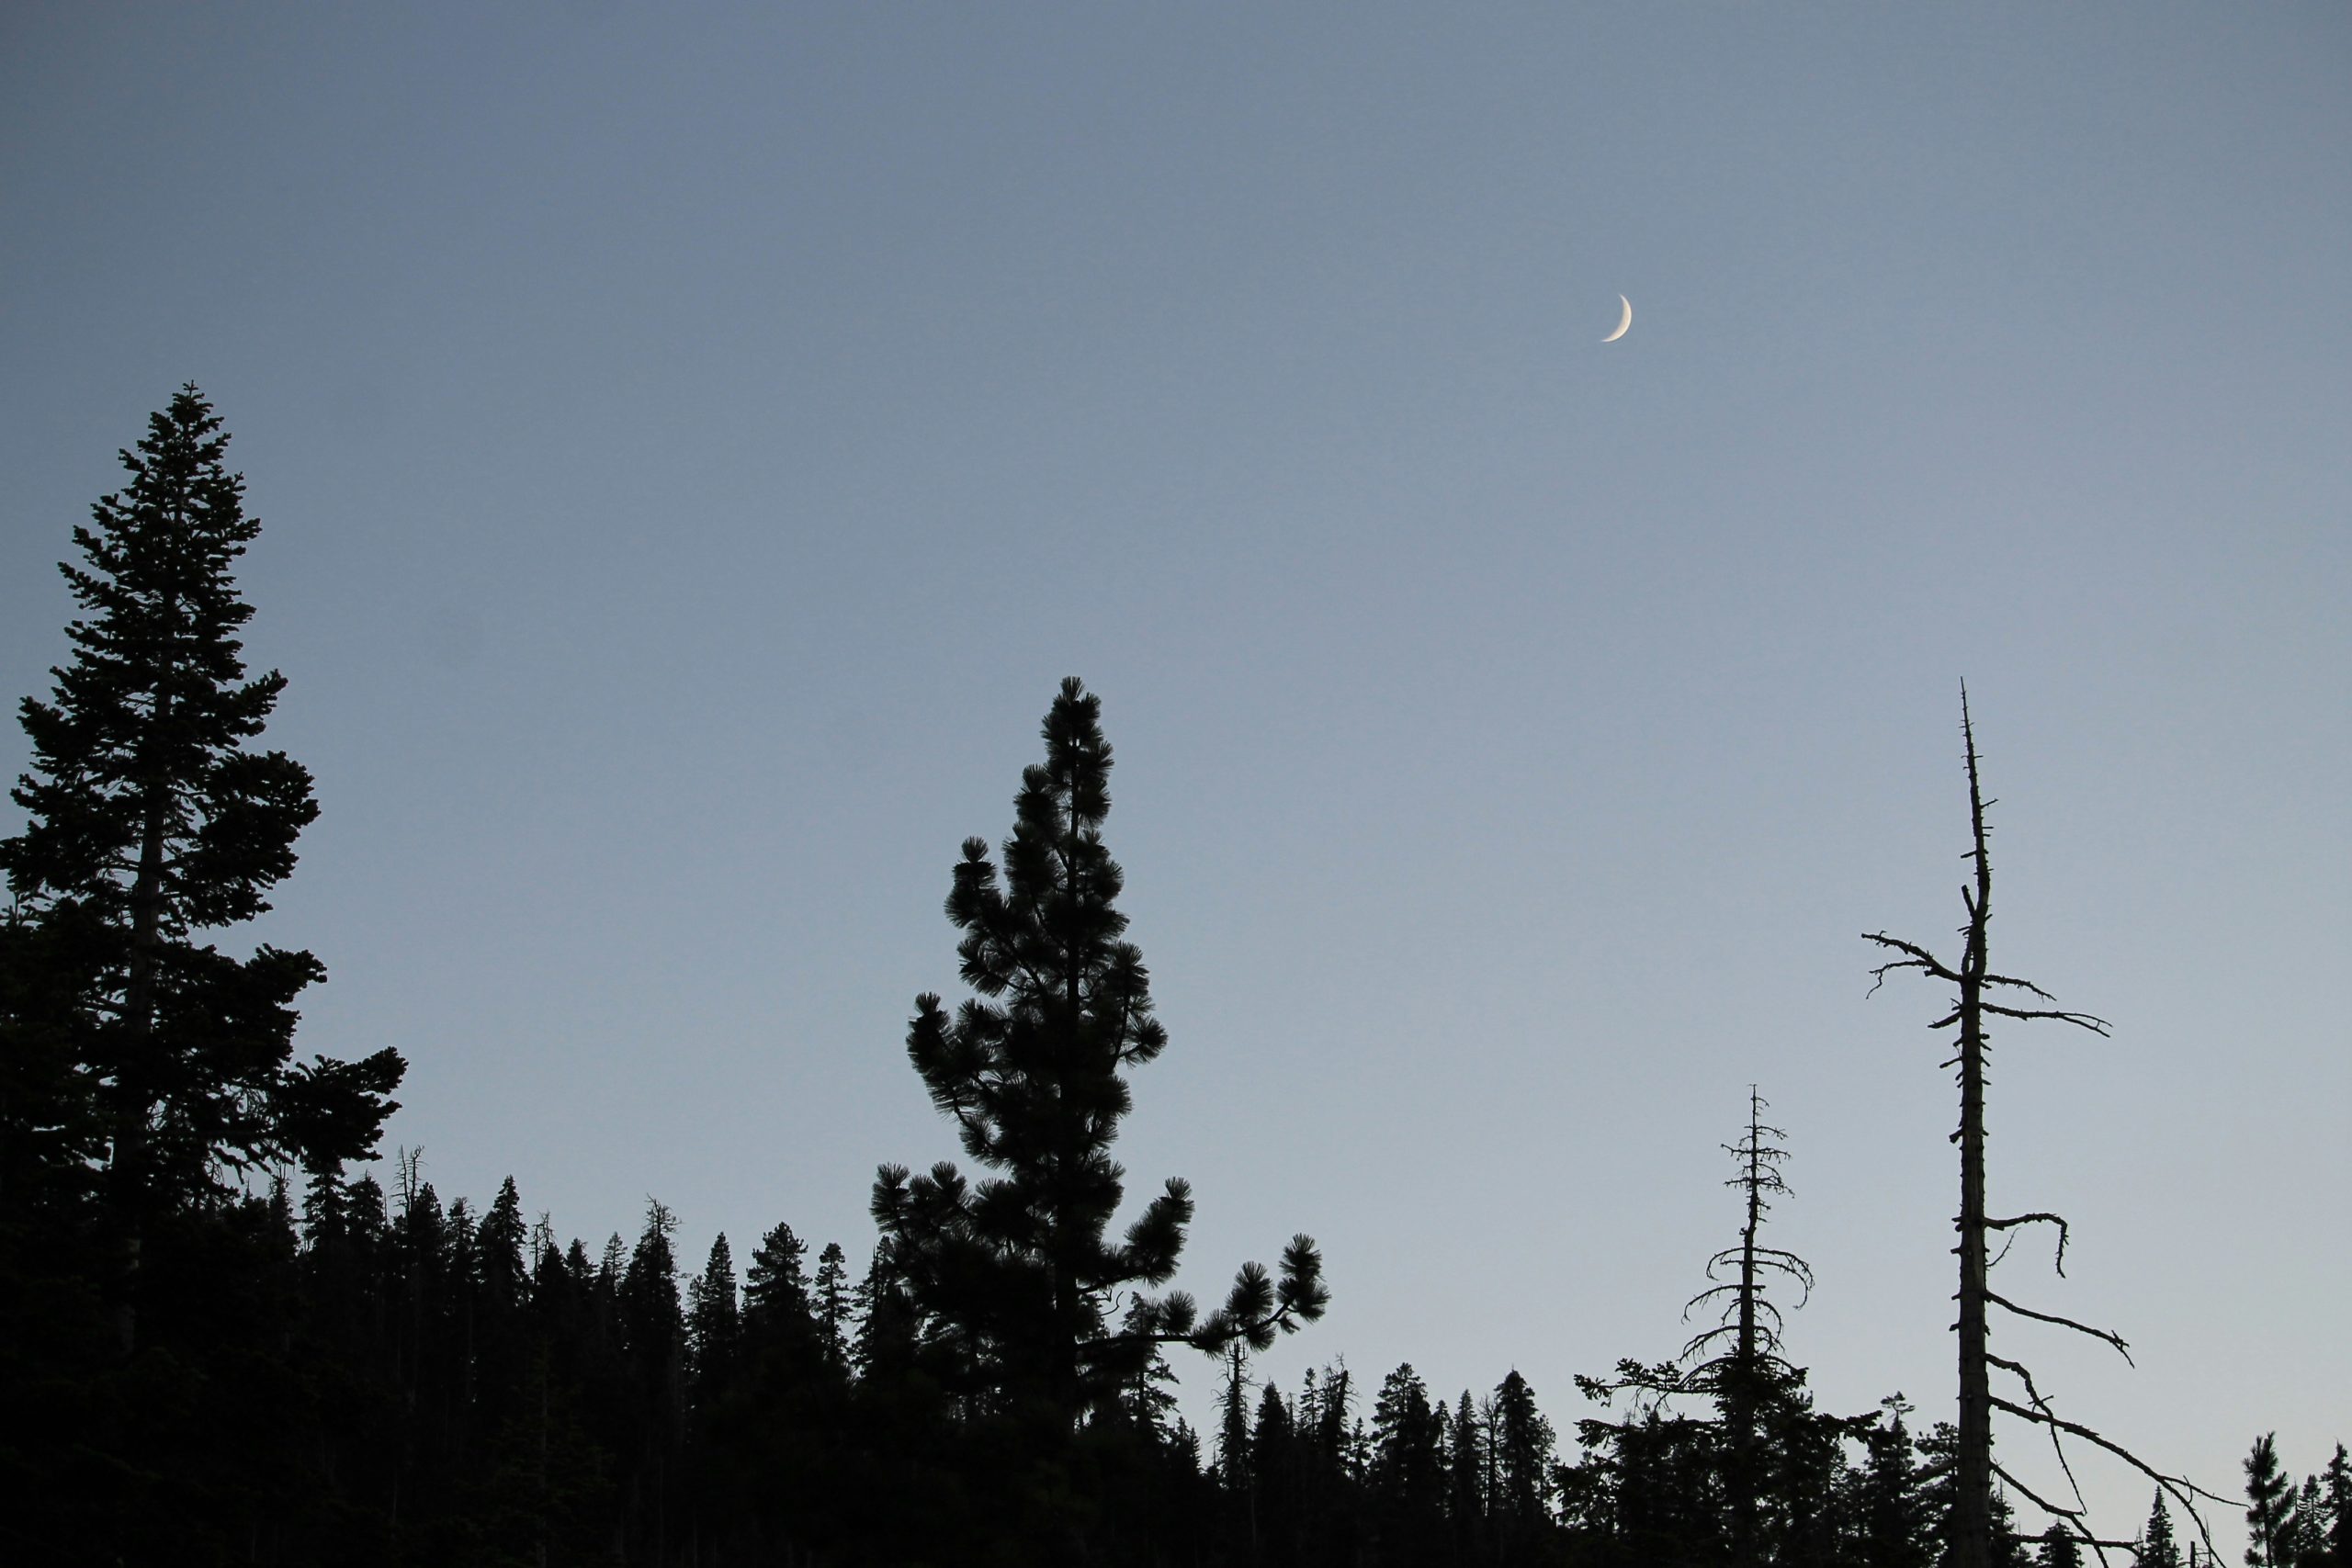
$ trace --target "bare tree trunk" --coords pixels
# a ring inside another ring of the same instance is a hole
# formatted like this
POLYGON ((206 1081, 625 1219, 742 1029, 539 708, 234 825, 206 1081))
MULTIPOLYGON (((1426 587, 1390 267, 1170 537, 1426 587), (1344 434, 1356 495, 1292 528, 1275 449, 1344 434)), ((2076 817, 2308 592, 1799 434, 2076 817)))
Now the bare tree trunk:
POLYGON ((1758 1235, 1762 1216, 1765 1168, 1761 1154, 1760 1099, 1751 1085, 1750 1124, 1743 1179, 1746 1190, 1746 1214, 1741 1235, 1735 1359, 1726 1414, 1731 1418, 1735 1478, 1731 1542, 1736 1562, 1757 1562, 1757 1404, 1764 1372, 1758 1333, 1758 1235))
POLYGON ((1958 1139, 1961 1150, 1961 1210, 1956 1221, 1960 1270, 1958 1328, 1959 1400, 1952 1542, 1954 1568, 1991 1568, 1992 1416, 1986 1314, 1987 1273, 1984 1136, 1984 1043, 1982 1005, 1990 908, 1990 875, 1984 808, 1975 749, 1963 699, 1963 721, 1972 819, 1974 892, 1962 894, 1970 913, 1960 977, 1958 1062, 1962 1105, 1958 1139))

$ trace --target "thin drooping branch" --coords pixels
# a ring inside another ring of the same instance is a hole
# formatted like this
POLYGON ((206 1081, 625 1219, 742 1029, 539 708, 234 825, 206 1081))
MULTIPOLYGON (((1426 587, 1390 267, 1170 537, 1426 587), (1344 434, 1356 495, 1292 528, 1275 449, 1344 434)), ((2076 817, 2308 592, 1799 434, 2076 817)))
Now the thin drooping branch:
POLYGON ((2068 1328, 2109 1344, 2132 1365, 2136 1365, 2130 1354, 2127 1343, 2116 1333, 2088 1325, 2061 1315, 2047 1314, 2020 1306, 1999 1294, 1986 1290, 1983 1298, 1990 1303, 2000 1306, 2017 1315, 2068 1328))
MULTIPOLYGON (((2037 1212, 2004 1219, 1989 1219, 1984 1222, 1987 1230, 2004 1230, 2036 1223, 2054 1224, 2059 1230, 2054 1266, 2056 1272, 2063 1277, 2064 1254, 2070 1238, 2070 1228, 2067 1221, 2058 1214, 2045 1212, 2037 1212)), ((2006 1257, 2009 1246, 2005 1243, 2001 1256, 2006 1257)), ((1992 1261, 1996 1266, 2000 1259, 1996 1258, 1992 1261)))

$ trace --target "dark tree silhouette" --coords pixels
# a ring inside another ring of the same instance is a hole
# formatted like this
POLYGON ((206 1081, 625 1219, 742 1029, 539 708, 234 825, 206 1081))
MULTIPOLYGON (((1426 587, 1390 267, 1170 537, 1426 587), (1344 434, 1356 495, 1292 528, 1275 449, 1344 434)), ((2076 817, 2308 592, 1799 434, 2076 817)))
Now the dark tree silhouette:
POLYGON ((1550 1501, 1555 1490, 1555 1431, 1536 1405, 1533 1390, 1514 1368, 1496 1388, 1490 1439, 1496 1481, 1489 1506, 1502 1555, 1511 1561, 1529 1550, 1550 1520, 1550 1501))
POLYGON ((2257 1437, 2245 1463, 2249 1545, 2245 1559, 2248 1568, 2287 1568, 2293 1557, 2290 1549, 2297 1504, 2292 1482, 2281 1465, 2275 1444, 2275 1433, 2257 1437))
POLYGON ((2108 1344, 2130 1360, 2127 1344, 2113 1332, 2019 1305, 1988 1288, 1993 1235, 2040 1223, 2057 1227, 2056 1269, 2062 1275, 2069 1225, 2056 1213, 2041 1211, 1993 1219, 1986 1208, 1985 1111, 1988 1019, 2062 1021, 2105 1037, 2108 1022, 2086 1013, 1995 1000, 2007 995, 2049 1003, 2055 999, 2032 982, 1991 971, 1988 954, 1992 874, 1978 756, 1963 684, 1962 728, 1972 828, 1973 886, 1963 885, 1963 950, 1958 968, 1947 964, 1923 946, 1878 931, 1863 939, 1900 955, 1873 969, 1873 993, 1890 973, 1913 969, 1958 987, 1951 1010, 1929 1027, 1957 1030, 1955 1055, 1942 1066, 1957 1068, 1962 1116, 1952 1140, 1961 1150, 1961 1207, 1953 1224, 1958 1234, 1959 1415, 1951 1531, 1954 1568, 1990 1568, 1995 1557, 1994 1480, 1997 1476, 2105 1556, 2107 1547, 2129 1548, 2131 1543, 2091 1535, 2078 1486, 2071 1507, 2043 1498, 1993 1460, 1992 1416, 1997 1410, 2030 1422, 2048 1432, 2063 1471, 2073 1480, 2061 1436, 2080 1438, 2139 1469, 2186 1506, 2204 1536, 2194 1497, 2221 1500, 2178 1476, 2165 1475, 2095 1429, 2056 1416, 2025 1364, 1991 1350, 1988 1308, 2073 1330, 2108 1344), (2014 1379, 2023 1404, 1992 1391, 1991 1375, 1996 1369, 2014 1379))
POLYGON ((1322 1314, 1328 1298, 1313 1242, 1299 1235, 1284 1252, 1279 1280, 1258 1264, 1244 1264, 1223 1307, 1203 1319, 1186 1293, 1143 1294, 1172 1278, 1193 1207, 1187 1183, 1172 1179, 1115 1243, 1104 1232, 1122 1198, 1124 1172, 1108 1152, 1131 1100, 1125 1074, 1158 1056, 1167 1037, 1152 1012, 1148 973, 1114 905, 1124 875, 1102 844, 1112 754, 1099 726, 1100 699, 1067 679, 1043 725, 1046 761, 1025 770, 1001 880, 985 840, 967 840, 947 902, 965 980, 978 994, 949 1017, 936 994, 919 997, 906 1047, 937 1109, 956 1119, 967 1156, 996 1174, 974 1185, 948 1162, 911 1179, 904 1167, 881 1168, 871 1204, 908 1291, 980 1390, 998 1402, 1041 1402, 1071 1425, 1131 1382, 1159 1343, 1188 1342, 1214 1355, 1238 1338, 1258 1348, 1322 1314))
POLYGON ((1680 1359, 1705 1355, 1686 1375, 1715 1395, 1727 1430, 1727 1483, 1733 1554, 1737 1562, 1753 1561, 1758 1542, 1758 1495, 1761 1483, 1758 1423, 1766 1407, 1795 1387, 1803 1376, 1781 1354, 1782 1315, 1765 1290, 1766 1276, 1776 1272, 1796 1281, 1808 1299, 1815 1281, 1809 1264, 1793 1253, 1762 1245, 1758 1237, 1772 1196, 1790 1191, 1780 1171, 1787 1151, 1770 1140, 1787 1136, 1783 1130, 1760 1122, 1765 1101, 1752 1085, 1747 1129, 1738 1144, 1724 1146, 1739 1168, 1727 1184, 1742 1190, 1746 1213, 1738 1245, 1716 1253, 1706 1265, 1709 1279, 1719 1279, 1718 1269, 1736 1269, 1734 1276, 1692 1298, 1684 1312, 1721 1302, 1722 1320, 1687 1343, 1680 1359))
POLYGON ((2352 1456, 2342 1442, 2338 1442, 2324 1473, 2328 1522, 2328 1562, 2331 1568, 2352 1568, 2352 1456))
POLYGON ((1735 1159, 1736 1174, 1724 1183, 1741 1191, 1744 1214, 1737 1243, 1709 1257, 1704 1268, 1711 1284, 1685 1303, 1683 1316, 1713 1310, 1718 1322, 1691 1337, 1673 1360, 1653 1365, 1623 1359, 1611 1379, 1577 1378, 1580 1393, 1606 1404, 1622 1393, 1634 1396, 1629 1422, 1590 1419, 1578 1423, 1584 1444, 1618 1450, 1610 1470, 1616 1499, 1644 1515, 1645 1532, 1720 1533, 1730 1561, 1746 1563, 1764 1556, 1763 1495, 1779 1472, 1783 1533, 1815 1506, 1812 1471, 1845 1438, 1863 1433, 1871 1418, 1834 1418, 1815 1414, 1802 1388, 1805 1374, 1783 1354, 1784 1315, 1769 1292, 1773 1275, 1795 1282, 1808 1299, 1815 1281, 1809 1263, 1792 1252, 1765 1245, 1760 1236, 1774 1197, 1791 1192, 1780 1168, 1789 1155, 1776 1141, 1787 1133, 1760 1120, 1767 1103, 1752 1085, 1746 1129, 1737 1142, 1721 1146, 1735 1159), (1673 1487, 1672 1524, 1648 1513, 1645 1497, 1658 1491, 1656 1475, 1677 1466, 1708 1472, 1704 1486, 1724 1505, 1720 1526, 1694 1504, 1691 1486, 1673 1487), (1682 1396, 1706 1397, 1717 1407, 1713 1430, 1668 1411, 1669 1403, 1682 1396))
POLYGON ((2182 1568, 2182 1558, 2163 1495, 2160 1490, 2154 1498, 2149 1517, 2136 1544, 2136 1568, 2182 1568))
POLYGON ((62 566, 84 616, 68 626, 74 661, 56 670, 53 700, 21 704, 33 763, 12 795, 30 817, 25 831, 0 843, 17 919, 49 939, 38 949, 7 947, 41 962, 42 1014, 67 1032, 73 1070, 59 1080, 88 1099, 78 1125, 103 1130, 105 1214, 117 1258, 107 1294, 120 1353, 135 1348, 142 1242, 157 1218, 180 1206, 223 1198, 239 1174, 284 1159, 324 1168, 370 1154, 404 1064, 389 1049, 358 1063, 289 1064, 297 994, 325 973, 313 954, 263 945, 243 961, 219 952, 201 936, 265 913, 270 889, 294 869, 296 837, 318 815, 307 770, 282 752, 252 750, 286 682, 277 671, 247 680, 237 633, 254 612, 238 595, 231 567, 260 528, 243 510, 243 478, 227 471, 220 420, 192 385, 153 417, 136 450, 119 454, 130 482, 95 503, 92 526, 74 530, 87 567, 62 566))

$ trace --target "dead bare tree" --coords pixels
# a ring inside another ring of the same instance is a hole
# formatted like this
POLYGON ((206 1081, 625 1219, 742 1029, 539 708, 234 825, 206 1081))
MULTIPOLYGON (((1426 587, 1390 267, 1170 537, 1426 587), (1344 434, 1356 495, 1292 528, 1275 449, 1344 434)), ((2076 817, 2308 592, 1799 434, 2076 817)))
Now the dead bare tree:
POLYGON ((1996 1476, 2067 1528, 2108 1562, 2108 1548, 2132 1549, 2131 1542, 2095 1537, 2063 1439, 2074 1437, 2107 1451, 2146 1474, 2188 1510, 2210 1553, 2212 1543, 2194 1498, 2226 1500, 2180 1477, 2162 1473, 2090 1427, 2060 1417, 2023 1362, 1996 1354, 1990 1348, 1988 1308, 2073 1330, 2109 1345, 2131 1362, 2127 1343, 2113 1332, 2020 1305, 1988 1288, 1989 1271, 2006 1256, 2018 1228, 2044 1223, 2056 1226, 2055 1268, 2062 1277, 2069 1227, 2055 1213, 2032 1212, 2004 1218, 1987 1217, 1984 1144, 1987 1019, 2055 1020, 2105 1037, 2110 1025, 2097 1016, 2056 1008, 2054 998, 2029 981, 1991 971, 1986 952, 1993 893, 1984 800, 1964 683, 1962 726, 1972 821, 1973 877, 1961 891, 1967 916, 1961 963, 1953 969, 1921 946, 1881 932, 1865 933, 1866 940, 1900 955, 1873 969, 1873 993, 1891 972, 1913 968, 1959 988, 1951 1010, 1928 1027, 1957 1030, 1955 1055, 1941 1066, 1957 1069, 1962 1119, 1951 1139, 1961 1149, 1961 1211, 1954 1223, 1958 1235, 1959 1417, 1951 1533, 1954 1568, 1990 1568, 1992 1562, 1992 1486, 1996 1476), (2072 1508, 2046 1500, 1992 1459, 1992 1417, 1996 1410, 2023 1419, 2047 1433, 2074 1498, 2072 1508), (2014 1398, 1993 1392, 1995 1370, 2015 1379, 2014 1398), (2015 1005, 1992 999, 1998 995, 2052 1005, 2015 1005), (2000 1254, 1987 1258, 1995 1233, 2005 1233, 2000 1254))

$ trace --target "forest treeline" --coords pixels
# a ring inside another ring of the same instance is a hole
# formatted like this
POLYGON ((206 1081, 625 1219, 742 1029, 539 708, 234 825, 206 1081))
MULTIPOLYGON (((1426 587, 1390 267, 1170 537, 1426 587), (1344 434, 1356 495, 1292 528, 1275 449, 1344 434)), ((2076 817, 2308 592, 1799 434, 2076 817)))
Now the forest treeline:
MULTIPOLYGON (((389 1050, 356 1062, 295 1058, 296 1002, 325 972, 313 954, 266 946, 237 959, 211 941, 263 911, 318 807, 300 763, 258 745, 284 678, 245 671, 233 564, 255 535, 217 416, 192 386, 155 416, 63 569, 80 611, 51 694, 21 705, 33 761, 14 792, 26 826, 0 845, 11 897, 0 941, 0 1545, 9 1562, 490 1565, 1144 1564, 1995 1567, 2120 1556, 2156 1568, 2209 1562, 2197 1488, 2152 1466, 2146 1518, 2102 1533, 2075 1499, 2036 1498, 1998 1465, 1990 1421, 1997 1414, 2138 1465, 2123 1444, 2052 1413, 2025 1368, 1990 1350, 1992 1313, 2022 1310, 1984 1284, 1986 1235, 2060 1217, 1984 1213, 1975 1081, 1989 1018, 2098 1020, 2012 1001, 1984 957, 1992 890, 1972 730, 1967 751, 1976 851, 1965 951, 1953 963, 1880 932, 1888 964, 1954 984, 1963 1158, 1962 1386, 1956 1421, 1928 1418, 1899 1394, 1860 1413, 1820 1409, 1781 1336, 1782 1292, 1811 1290, 1811 1266, 1767 1240, 1786 1151, 1756 1091, 1731 1154, 1730 1246, 1704 1259, 1695 1335, 1665 1360, 1626 1358, 1578 1383, 1599 1412, 1564 1439, 1515 1369, 1485 1389, 1431 1390, 1409 1364, 1363 1380, 1337 1355, 1287 1390, 1257 1375, 1257 1355, 1326 1314, 1321 1253, 1304 1234, 1238 1269, 1214 1306, 1173 1287, 1194 1207, 1189 1186, 1170 1179, 1118 1231, 1125 1176, 1111 1154, 1135 1072, 1167 1046, 1103 838, 1112 761, 1095 695, 1071 679, 1054 696, 1005 840, 967 840, 948 882, 962 1001, 916 998, 906 1055, 968 1162, 879 1168, 870 1244, 811 1247, 781 1218, 738 1259, 723 1235, 699 1262, 676 1256, 677 1217, 660 1202, 595 1251, 530 1213, 513 1178, 486 1200, 442 1197, 407 1150, 370 1175, 405 1064, 389 1050), (1215 1429, 1195 1432, 1177 1411, 1170 1357, 1192 1354, 1216 1371, 1215 1429)), ((2244 1496, 2254 1568, 2352 1568, 2352 1469, 2343 1447, 2299 1484, 2267 1435, 2247 1456, 2244 1496)))

